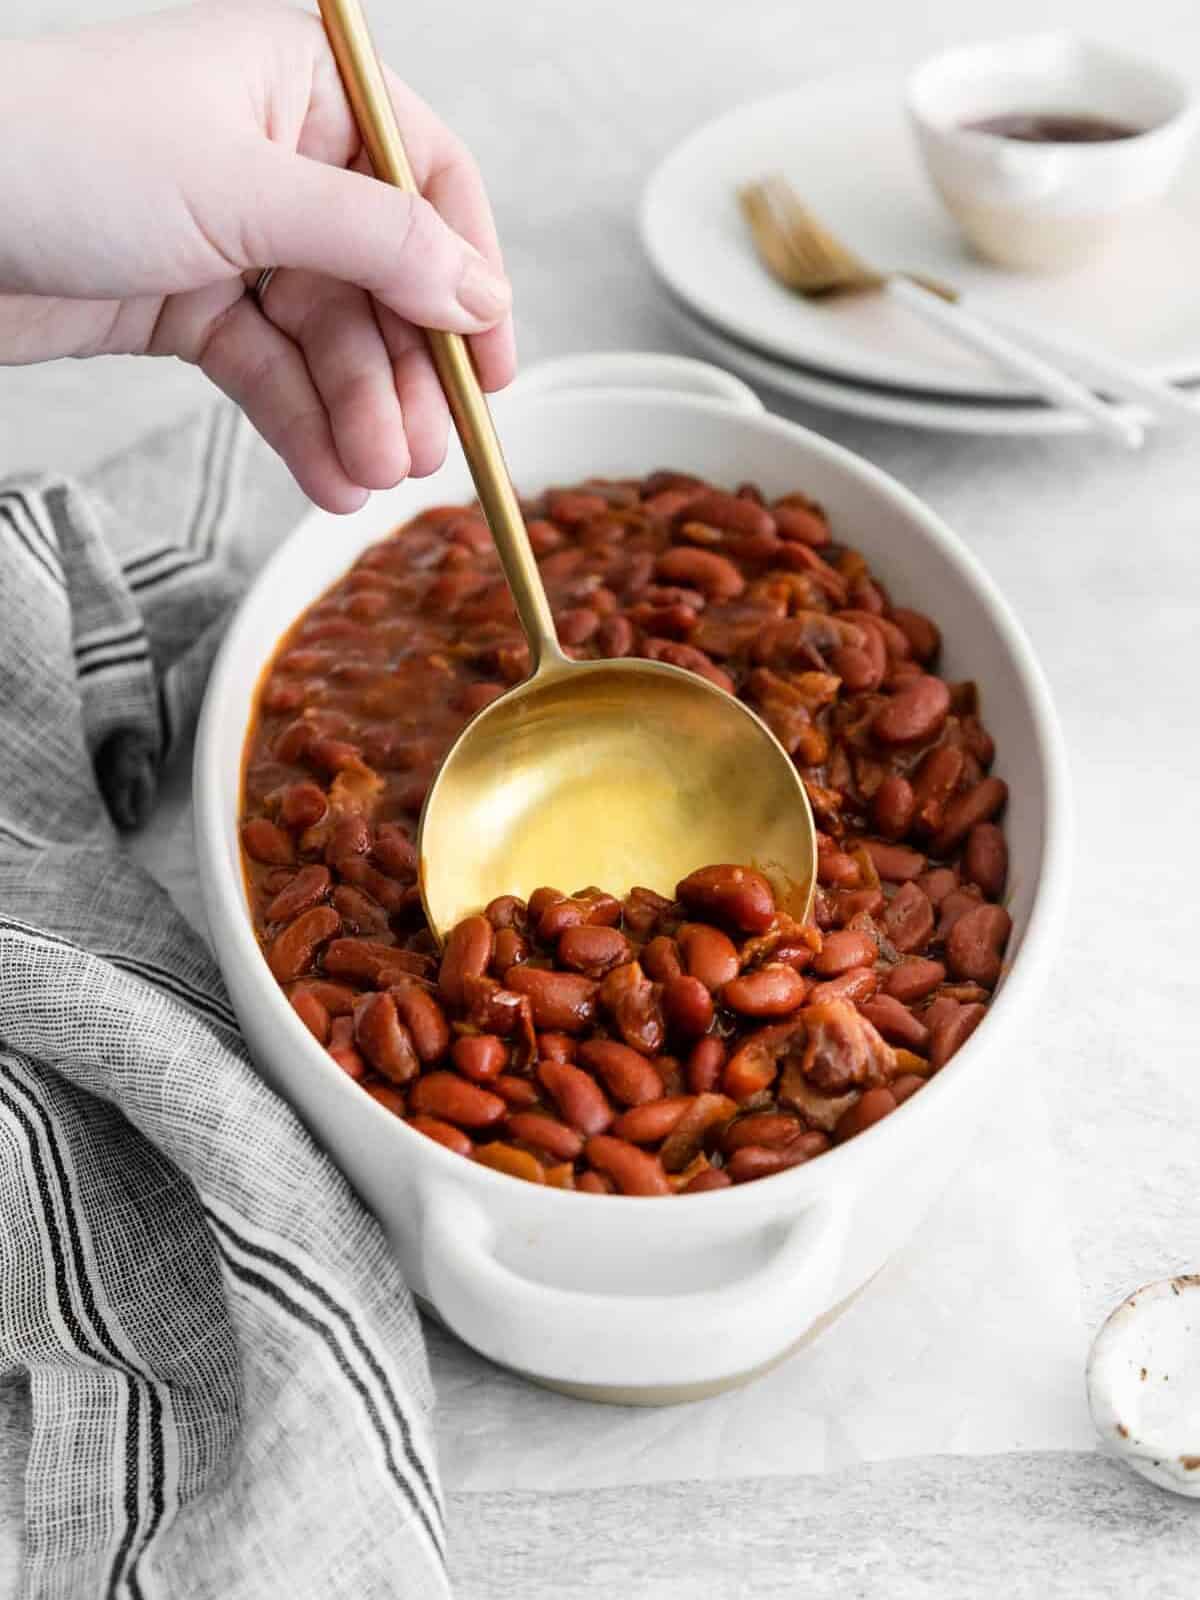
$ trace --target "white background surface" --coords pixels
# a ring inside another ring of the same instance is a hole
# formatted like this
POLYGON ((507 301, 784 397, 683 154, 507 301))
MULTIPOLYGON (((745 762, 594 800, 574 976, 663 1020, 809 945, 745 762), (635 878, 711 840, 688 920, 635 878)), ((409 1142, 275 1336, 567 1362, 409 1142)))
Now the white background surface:
MULTIPOLYGON (((864 452, 927 498, 970 543, 1016 607, 1044 662, 1063 718, 1075 773, 1079 847, 1069 933, 1042 1011, 1014 1041, 1050 1105, 1048 1133, 1016 1089, 996 1142, 969 1159, 981 1230, 991 1201, 1005 1239, 1043 1203, 1064 1281, 1026 1289, 1025 1316, 1065 1327, 1081 1305, 1080 1338, 1119 1296, 1148 1278, 1200 1265, 1200 1048, 1197 1044, 1195 874, 1200 757, 1194 700, 1200 615, 1200 436, 1160 438, 1138 459, 1086 440, 1031 442, 950 439, 914 434, 796 406, 788 413, 864 452), (1021 1160, 1030 1155, 1044 1188, 1020 1182, 1021 1160)), ((589 348, 675 348, 636 246, 634 215, 642 178, 678 137, 718 111, 858 59, 901 63, 951 40, 1071 23, 1200 69, 1200 15, 1192 1, 1018 0, 863 0, 855 8, 670 0, 534 0, 522 6, 477 0, 374 0, 375 28, 390 59, 474 146, 490 182, 514 280, 525 357, 589 348)), ((164 363, 110 362, 0 373, 0 467, 82 467, 207 396, 196 375, 164 363)), ((479 1461, 489 1461, 490 1482, 526 1483, 550 1425, 549 1399, 500 1382, 489 1389, 478 1438, 454 1439, 445 1461, 450 1482, 480 1486, 479 1461)), ((1073 1490, 1056 1502, 1057 1471, 1033 1498, 1060 1523, 1055 1560, 1082 1573, 1074 1594, 1151 1592, 1089 1565, 1097 1524, 1150 1502, 1095 1503, 1073 1490)), ((893 1574, 886 1590, 845 1586, 841 1593, 991 1594, 983 1579, 962 1587, 990 1513, 985 1473, 967 1520, 946 1512, 939 1523, 939 1569, 926 1589, 893 1574)), ((16 31, 154 7, 129 0, 8 0, 0 26, 16 31)), ((739 1443, 747 1472, 800 1471, 819 1464, 802 1416, 784 1409, 774 1435, 790 1438, 790 1463, 774 1466, 764 1423, 739 1443)), ((1148 1513, 1138 1567, 1157 1596, 1188 1592, 1177 1548, 1148 1513)), ((989 1308, 973 1301, 955 1314, 966 1382, 998 1383, 996 1352, 974 1372, 969 1351, 989 1308)), ((1070 1362, 1062 1358, 1040 1418, 1067 1404, 1070 1362)), ((638 1423, 643 1433, 681 1433, 687 1461, 687 1412, 638 1423)), ((1051 1369, 1030 1376, 1013 1348, 1010 1382, 1026 1401, 1051 1369)), ((888 1526, 863 1530, 862 1502, 846 1488, 865 1549, 887 1545, 888 1526)), ((897 1410, 938 1393, 936 1362, 918 1388, 895 1394, 897 1410)), ((919 1329, 909 1350, 886 1358, 920 1373, 919 1329)), ((618 1420, 594 1412, 586 1425, 597 1440, 618 1420)), ((883 1454, 878 1431, 847 1459, 883 1454)), ((918 1492, 908 1488, 896 1515, 917 1517, 918 1492)), ((467 1381, 443 1352, 443 1384, 467 1381)), ((1020 1538, 1003 1543, 1006 1561, 1021 1563, 1020 1538)), ((611 1593, 672 1593, 617 1584, 611 1593)), ((925 1271, 920 1253, 897 1271, 925 1271)), ((701 1459, 684 1476, 712 1476, 701 1459)), ((813 1513, 833 1515, 817 1492, 813 1513)))

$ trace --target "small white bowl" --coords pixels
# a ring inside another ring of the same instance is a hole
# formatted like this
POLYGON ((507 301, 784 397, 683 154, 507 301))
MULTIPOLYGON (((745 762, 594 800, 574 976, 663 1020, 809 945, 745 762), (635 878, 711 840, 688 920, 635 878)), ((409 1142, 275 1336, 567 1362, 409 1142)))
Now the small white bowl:
POLYGON ((944 1071, 879 1126, 806 1165, 753 1184, 665 1201, 558 1191, 523 1183, 453 1154, 388 1113, 344 1074, 304 1027, 266 966, 251 923, 239 853, 238 819, 244 739, 260 677, 283 632, 367 547, 427 506, 469 498, 471 481, 457 446, 438 477, 380 493, 350 518, 312 512, 257 577, 228 630, 208 685, 195 754, 195 817, 199 870, 214 947, 251 1051, 267 1079, 298 1111, 390 1232, 411 1287, 465 1340, 496 1362, 575 1393, 644 1404, 689 1398, 743 1380, 773 1362, 869 1279, 919 1225, 1009 1080, 1004 1030, 1031 1004, 1052 964, 1064 910, 1070 844, 1063 745, 1044 680, 1022 631, 988 577, 959 539, 914 495, 865 460, 765 410, 744 383, 708 365, 679 358, 618 353, 561 359, 527 373, 493 405, 516 484, 529 492, 596 473, 624 476, 667 465, 725 482, 755 479, 770 497, 801 486, 826 505, 831 520, 908 600, 931 605, 944 629, 943 669, 950 678, 977 678, 1010 797, 1006 822, 1013 862, 1008 902, 1014 923, 1011 965, 985 1021, 944 1071))
POLYGON ((1005 266, 1039 270, 1062 270, 1088 259, 1167 192, 1176 175, 1195 126, 1196 106, 1188 83, 1173 71, 1117 50, 1063 34, 1047 34, 947 50, 922 64, 909 79, 907 100, 909 116, 930 178, 947 208, 979 255, 1005 266), (966 128, 964 123, 1015 113, 1085 115, 1145 130, 1129 137, 1095 142, 1028 142, 966 128))
POLYGON ((1093 1343, 1087 1370, 1088 1396, 1093 1420, 1105 1448, 1147 1479, 1186 1497, 1200 1498, 1200 1275, 1185 1275, 1150 1283, 1133 1293, 1109 1316, 1093 1343))

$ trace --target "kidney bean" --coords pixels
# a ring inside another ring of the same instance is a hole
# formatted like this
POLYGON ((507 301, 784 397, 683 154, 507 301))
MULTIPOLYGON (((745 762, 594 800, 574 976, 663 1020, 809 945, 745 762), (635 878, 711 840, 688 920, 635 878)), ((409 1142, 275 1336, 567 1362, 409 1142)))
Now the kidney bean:
POLYGON ((924 832, 933 833, 940 828, 946 805, 961 780, 965 762, 962 750, 952 745, 942 745, 926 753, 917 768, 912 781, 915 801, 915 825, 924 832))
POLYGON ((692 1097, 687 1095, 673 1095, 632 1107, 621 1114, 612 1125, 612 1135, 635 1144, 657 1144, 669 1135, 692 1104, 692 1097))
POLYGON ((567 898, 560 890, 547 886, 541 886, 533 891, 529 898, 527 909, 528 923, 536 928, 544 914, 550 907, 561 902, 567 898))
POLYGON ((641 887, 634 887, 626 898, 622 906, 624 929, 631 937, 642 939, 647 938, 661 916, 670 911, 672 902, 652 890, 641 887))
POLYGON ((425 977, 430 969, 429 959, 414 952, 395 949, 381 942, 362 938, 333 939, 326 947, 322 957, 322 964, 326 973, 353 982, 384 987, 413 976, 425 977))
POLYGON ((537 1184, 545 1184, 546 1178, 545 1171, 538 1159, 529 1152, 500 1141, 493 1141, 478 1148, 473 1158, 480 1164, 518 1179, 537 1184))
POLYGON ((309 780, 289 784, 280 795, 279 810, 280 820, 285 826, 294 830, 303 830, 314 826, 323 820, 328 810, 327 794, 317 785, 309 780))
POLYGON ((426 1115, 417 1115, 406 1119, 409 1126, 460 1156, 468 1157, 472 1155, 474 1148, 471 1138, 461 1129, 435 1117, 426 1115))
POLYGON ((530 954, 530 946, 527 940, 512 927, 498 929, 496 933, 490 968, 497 976, 502 978, 510 968, 527 960, 530 954))
POLYGON ((334 936, 340 928, 340 919, 335 911, 327 906, 317 906, 303 913, 279 932, 267 949, 267 959, 271 972, 278 982, 285 983, 301 977, 311 970, 319 947, 334 936))
POLYGON ((935 661, 940 650, 941 640, 940 631, 930 618, 922 613, 905 608, 892 608, 891 619, 904 633, 915 657, 924 665, 928 666, 935 661))
MULTIPOLYGON (((406 1098, 402 1090, 382 1079, 369 1079, 361 1081, 361 1086, 368 1095, 392 1115, 402 1119, 406 1119, 407 1111, 406 1098)), ((330 1054, 334 1053, 331 1048, 330 1054)))
POLYGON ((560 643, 565 646, 580 646, 586 643, 596 631, 600 622, 599 614, 589 607, 581 606, 568 609, 559 613, 555 620, 560 643))
POLYGON ((553 1099, 564 1119, 586 1136, 602 1133, 612 1124, 614 1114, 601 1088, 589 1073, 569 1063, 554 1061, 541 1061, 537 1068, 537 1078, 553 1099))
POLYGON ((333 906, 341 918, 344 930, 352 934, 361 934, 387 937, 389 933, 390 923, 388 914, 381 905, 361 890, 348 883, 341 883, 333 892, 332 898, 333 906))
POLYGON ((888 774, 882 781, 875 793, 872 804, 872 815, 877 830, 890 840, 899 840, 907 834, 912 824, 916 808, 913 787, 906 778, 898 774, 888 774))
POLYGON ((507 982, 512 989, 529 997, 535 1025, 539 1028, 575 1033, 582 1031, 594 1018, 597 987, 595 980, 574 973, 560 972, 523 965, 509 971, 507 982))
POLYGON ((509 1057, 509 1050, 501 1039, 492 1034, 462 1035, 454 1041, 451 1052, 454 1065, 465 1076, 476 1082, 487 1082, 496 1078, 502 1073, 509 1057))
POLYGON ((806 1141, 809 1136, 801 1134, 788 1145, 777 1147, 744 1145, 735 1150, 726 1163, 725 1170, 733 1184, 738 1184, 773 1175, 805 1162, 828 1147, 826 1140, 819 1151, 814 1151, 806 1141))
POLYGON ((886 654, 881 636, 864 628, 865 643, 863 647, 841 646, 832 653, 830 663, 833 670, 842 680, 844 687, 851 693, 870 693, 879 689, 886 671, 886 654))
POLYGON ((842 1143, 862 1133, 896 1109, 896 1101, 890 1089, 884 1088, 866 1089, 859 1099, 839 1118, 834 1133, 835 1142, 842 1143))
POLYGON ((625 1140, 602 1134, 588 1139, 585 1149, 586 1157, 592 1167, 611 1179, 618 1190, 625 1195, 664 1195, 673 1192, 659 1159, 625 1140))
POLYGON ((599 1077, 612 1098, 627 1106, 639 1105, 661 1097, 663 1093, 663 1081, 653 1066, 637 1051, 615 1041, 596 1039, 587 1041, 578 1047, 576 1060, 599 1077))
POLYGON ((544 943, 553 943, 570 928, 584 926, 589 920, 589 909, 579 898, 562 896, 546 906, 536 920, 536 938, 544 943))
POLYGON ((539 1033, 537 1037, 539 1059, 570 1061, 574 1060, 578 1042, 568 1034, 559 1031, 547 1030, 539 1033))
POLYGON ((877 991, 878 979, 873 967, 859 966, 849 969, 838 976, 815 985, 809 992, 805 1000, 808 1005, 822 1005, 834 1000, 842 1000, 858 1003, 868 999, 877 991))
POLYGON ((329 1012, 316 995, 300 991, 289 996, 292 1007, 318 1043, 325 1045, 330 1035, 331 1020, 329 1012))
POLYGON ((488 1081, 489 1089, 503 1099, 507 1106, 516 1110, 527 1109, 538 1104, 541 1099, 536 1085, 527 1079, 505 1074, 501 1075, 488 1081))
POLYGON ((949 894, 955 891, 959 886, 958 875, 954 868, 933 868, 922 875, 917 881, 919 886, 935 907, 939 907, 949 894))
POLYGON ((929 1059, 931 1065, 935 1070, 943 1066, 962 1045, 983 1019, 987 1008, 981 1004, 960 1006, 953 1002, 947 1002, 955 1007, 954 1012, 941 1015, 936 1022, 927 1017, 931 1032, 929 1059))
POLYGON ((886 936, 895 949, 904 955, 922 949, 934 932, 934 915, 933 908, 928 898, 915 882, 905 882, 883 912, 882 923, 886 936))
POLYGON ((416 1076, 421 1067, 411 1033, 400 1020, 395 1002, 389 993, 373 993, 364 996, 357 1002, 354 1012, 354 1036, 356 1045, 374 1068, 393 1083, 404 1084, 416 1076))
POLYGON ((464 1128, 484 1128, 497 1123, 507 1112, 505 1101, 499 1096, 450 1072, 440 1070, 420 1075, 409 1090, 409 1107, 412 1112, 430 1115, 464 1128))
POLYGON ((815 548, 821 548, 829 543, 831 537, 827 523, 819 508, 779 501, 772 508, 778 534, 783 540, 799 542, 815 548))
MULTIPOLYGON (((329 1038, 326 1048, 329 1055, 346 1074, 356 1080, 364 1080, 368 1071, 367 1062, 354 1044, 354 1023, 351 1015, 332 1019, 329 1038)), ((404 1105, 402 1099, 399 1114, 404 1114, 404 1105)))
POLYGON ((688 1087, 694 1095, 715 1091, 727 1058, 727 1049, 722 1040, 710 1035, 698 1041, 689 1054, 685 1070, 688 1087))
POLYGON ((883 984, 884 993, 907 1006, 931 994, 946 978, 946 969, 940 962, 920 957, 904 957, 887 975, 883 984))
POLYGON ((740 866, 722 865, 701 868, 681 880, 676 889, 677 898, 694 914, 711 916, 739 931, 752 934, 763 932, 769 927, 775 916, 774 894, 767 879, 752 869, 740 866))
POLYGON ((808 986, 806 980, 791 967, 780 963, 770 963, 730 980, 721 991, 722 1003, 739 1014, 755 1018, 781 1017, 790 1014, 803 1002, 808 986))
POLYGON ((617 612, 604 618, 597 629, 592 641, 599 656, 608 659, 619 659, 632 653, 635 640, 634 627, 627 618, 617 612))
POLYGON ((924 1086, 926 1079, 919 1075, 910 1073, 894 1078, 889 1086, 894 1100, 898 1106, 903 1103, 924 1086))
POLYGON ((628 940, 614 927, 581 925, 567 928, 558 941, 557 954, 559 960, 564 966, 598 979, 614 967, 630 959, 631 951, 628 940))
POLYGON ((774 535, 776 528, 775 519, 765 508, 752 502, 716 489, 706 488, 691 500, 688 510, 688 518, 736 533, 774 535))
POLYGON ((486 973, 494 950, 494 933, 490 923, 481 914, 466 918, 454 927, 447 938, 439 972, 439 988, 446 1002, 453 1006, 461 1006, 465 999, 465 981, 468 976, 481 977, 486 973))
POLYGON ((941 826, 934 840, 934 851, 940 855, 947 855, 962 842, 975 825, 989 821, 1002 810, 1007 800, 1008 792, 1007 784, 999 778, 986 777, 965 793, 956 797, 946 806, 941 826))
POLYGON ((643 948, 640 955, 640 962, 648 976, 654 981, 665 983, 668 979, 682 975, 683 967, 679 945, 675 939, 660 934, 650 940, 643 948))
POLYGON ((321 903, 329 893, 331 877, 327 867, 313 864, 301 868, 282 890, 278 892, 265 908, 264 917, 268 923, 288 922, 301 913, 321 903))
POLYGON ((921 1052, 929 1046, 929 1029, 900 1001, 889 994, 879 994, 861 1004, 861 1013, 889 1043, 901 1045, 915 1052, 921 1052))
POLYGON ((577 1190, 589 1193, 608 1195, 616 1192, 616 1187, 610 1178, 589 1168, 579 1176, 576 1185, 577 1190))
POLYGON ((824 978, 836 977, 854 968, 868 966, 874 963, 877 953, 876 941, 868 933, 846 929, 828 934, 825 938, 821 949, 813 959, 812 970, 824 978))
POLYGON ((720 1141, 720 1148, 725 1157, 746 1146, 756 1146, 768 1148, 780 1148, 789 1144, 804 1130, 795 1115, 784 1112, 751 1112, 739 1116, 724 1129, 720 1141))
POLYGON ((851 854, 832 848, 826 848, 818 851, 818 881, 825 886, 840 888, 856 888, 861 885, 862 879, 861 869, 857 860, 851 854))
POLYGON ((699 1171, 679 1192, 685 1194, 692 1194, 731 1187, 732 1181, 727 1172, 722 1169, 709 1166, 699 1171))
POLYGON ((535 1111, 509 1113, 506 1123, 507 1131, 513 1139, 525 1144, 530 1144, 559 1161, 574 1161, 583 1149, 583 1138, 577 1130, 547 1114, 535 1111))
POLYGON ((648 659, 659 661, 697 674, 731 695, 735 688, 733 681, 725 672, 715 666, 709 657, 701 650, 691 645, 675 641, 648 637, 644 640, 640 654, 648 659))
POLYGON ((737 949, 729 938, 719 930, 705 924, 684 924, 678 929, 677 940, 688 975, 697 978, 710 990, 717 991, 738 974, 740 964, 737 949))
POLYGON ((869 856, 880 878, 889 882, 902 883, 916 879, 926 870, 927 858, 918 851, 896 844, 867 839, 863 841, 862 847, 869 856))
POLYGON ((681 974, 667 980, 663 986, 661 1000, 663 1015, 668 1028, 676 1035, 686 1039, 696 1038, 707 1033, 714 1019, 714 1007, 711 993, 698 978, 681 974))
POLYGON ((945 898, 939 908, 939 918, 934 938, 940 941, 945 941, 959 919, 980 905, 982 901, 978 891, 973 885, 951 891, 945 898))
POLYGON ((495 898, 485 907, 484 915, 497 932, 504 929, 514 929, 520 933, 525 933, 528 925, 528 909, 524 901, 513 895, 506 895, 495 898))
POLYGON ((950 971, 955 977, 968 980, 990 989, 997 983, 1001 972, 1003 952, 1011 932, 1012 922, 1008 912, 998 905, 983 903, 967 912, 957 920, 946 939, 946 960, 950 971))
POLYGON ((429 991, 415 980, 409 980, 388 989, 398 1014, 408 1031, 421 1062, 426 1065, 439 1060, 449 1051, 451 1044, 451 1031, 441 1007, 429 991))
POLYGON ((275 823, 264 817, 254 817, 243 823, 241 831, 241 842, 246 853, 256 861, 269 865, 290 865, 295 859, 295 845, 289 834, 275 823))
POLYGON ((887 700, 872 719, 871 727, 875 738, 885 745, 905 745, 924 742, 934 737, 941 729, 949 712, 949 693, 943 680, 930 676, 920 676, 909 681, 887 700))
POLYGON ((388 822, 380 825, 376 831, 372 848, 373 860, 385 874, 400 879, 409 880, 415 877, 417 872, 417 856, 415 844, 406 831, 398 823, 388 822))
POLYGON ((1000 828, 992 822, 979 822, 972 827, 967 837, 964 855, 964 872, 967 880, 976 884, 988 899, 998 899, 1003 891, 1007 875, 1008 854, 1006 840, 1000 828))

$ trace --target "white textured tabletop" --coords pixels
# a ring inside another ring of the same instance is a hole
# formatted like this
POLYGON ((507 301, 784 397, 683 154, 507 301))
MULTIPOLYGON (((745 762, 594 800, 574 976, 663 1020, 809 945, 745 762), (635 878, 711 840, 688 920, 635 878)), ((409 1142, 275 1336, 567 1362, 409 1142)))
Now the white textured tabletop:
MULTIPOLYGON (((1078 844, 1068 932, 1041 1011, 1015 1038, 1045 1094, 1069 1284, 1089 1331, 1121 1294, 1148 1279, 1200 1265, 1200 1186, 1195 1179, 1200 1097, 1193 865, 1200 772, 1195 703, 1200 605, 1200 436, 1160 438, 1137 458, 1092 441, 1004 442, 913 433, 776 402, 769 403, 870 457, 926 498, 970 544, 1016 608, 1046 668, 1064 725, 1074 770, 1078 844)), ((871 0, 843 9, 752 0, 736 5, 677 0, 421 1, 372 7, 388 57, 474 146, 490 183, 515 283, 524 357, 593 348, 676 348, 637 245, 634 208, 644 175, 678 137, 719 110, 860 58, 900 64, 949 39, 1071 24, 1200 67, 1200 15, 1192 0, 1050 0, 871 0)), ((748 1439, 739 1483, 664 1483, 553 1494, 525 1487, 520 1461, 547 1412, 532 1409, 523 1439, 519 1404, 508 1419, 512 1467, 489 1480, 447 1469, 459 1525, 459 1591, 465 1595, 747 1596, 790 1593, 888 1596, 1193 1594, 1200 1505, 1171 1500, 1087 1453, 945 1454, 808 1476, 759 1476, 748 1439)), ((6 469, 48 464, 79 470, 208 395, 195 374, 156 363, 113 361, 0 374, 0 461, 6 469)), ((20 31, 134 10, 113 0, 8 0, 3 24, 20 31)), ((993 1197, 998 1212, 1013 1203, 1002 1184, 993 1197)))

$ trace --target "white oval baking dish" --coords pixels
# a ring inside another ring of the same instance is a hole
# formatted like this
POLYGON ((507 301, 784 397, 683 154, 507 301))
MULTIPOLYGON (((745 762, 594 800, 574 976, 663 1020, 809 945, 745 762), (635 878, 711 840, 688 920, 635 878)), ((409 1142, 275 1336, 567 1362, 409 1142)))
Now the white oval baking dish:
POLYGON ((594 1196, 529 1186, 454 1155, 393 1118, 343 1074, 309 1035, 269 973, 251 927, 239 864, 237 818, 243 743, 258 679, 285 628, 369 545, 427 505, 470 499, 471 483, 457 448, 437 477, 379 494, 349 519, 312 512, 269 561, 237 611, 213 671, 198 731, 194 780, 197 852, 213 943, 252 1054, 269 1082, 291 1103, 389 1231, 411 1285, 461 1337, 490 1358, 539 1380, 605 1398, 651 1401, 684 1398, 742 1380, 775 1360, 870 1277, 907 1238, 949 1179, 1008 1071, 1002 1044, 1012 1018, 1031 1003, 1051 960, 1063 910, 1070 849, 1064 754, 1044 679, 1023 634, 991 582, 957 537, 912 494, 871 465, 803 428, 766 413, 750 389, 715 368, 681 358, 619 354, 570 358, 535 368, 494 405, 515 482, 528 492, 594 475, 632 475, 669 465, 726 484, 756 479, 770 496, 799 487, 826 505, 835 533, 864 552, 900 600, 930 610, 943 629, 946 675, 976 678, 999 754, 996 769, 1009 783, 1011 966, 987 1019, 942 1074, 883 1123, 810 1164, 739 1188, 665 1200, 594 1196))

